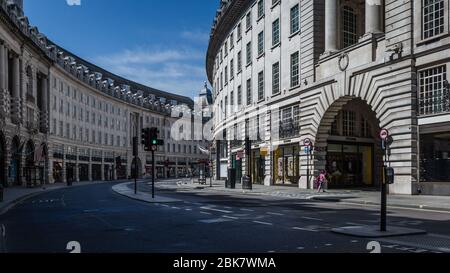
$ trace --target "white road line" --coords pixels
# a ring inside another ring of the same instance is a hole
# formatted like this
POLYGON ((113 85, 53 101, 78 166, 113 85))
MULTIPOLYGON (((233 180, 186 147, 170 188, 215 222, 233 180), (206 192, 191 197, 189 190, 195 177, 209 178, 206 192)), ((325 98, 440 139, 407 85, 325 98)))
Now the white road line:
POLYGON ((323 221, 325 220, 317 218, 309 217, 300 217, 303 219, 308 220, 319 221, 323 221))
POLYGON ((283 216, 286 214, 279 213, 267 212, 267 214, 272 215, 279 216, 283 216))
POLYGON ((200 212, 201 214, 210 215, 212 214, 208 212, 200 212))
POLYGON ((254 210, 248 209, 240 209, 241 211, 254 212, 254 210))
POLYGON ((221 217, 229 219, 237 220, 240 219, 238 217, 226 216, 226 215, 221 217))
POLYGON ((315 232, 319 232, 316 230, 306 228, 294 227, 291 229, 304 231, 315 232))
POLYGON ((263 225, 268 225, 273 226, 273 224, 272 223, 257 221, 253 221, 253 223, 255 223, 263 225))
POLYGON ((174 206, 170 208, 175 209, 179 210, 181 208, 177 207, 174 206))
POLYGON ((225 213, 232 213, 232 211, 218 209, 207 207, 201 207, 200 209, 213 211, 225 213))
POLYGON ((1 226, 1 235, 4 239, 6 236, 6 228, 3 223, 1 226))
POLYGON ((186 209, 184 210, 186 211, 191 211, 193 210, 188 208, 186 209))

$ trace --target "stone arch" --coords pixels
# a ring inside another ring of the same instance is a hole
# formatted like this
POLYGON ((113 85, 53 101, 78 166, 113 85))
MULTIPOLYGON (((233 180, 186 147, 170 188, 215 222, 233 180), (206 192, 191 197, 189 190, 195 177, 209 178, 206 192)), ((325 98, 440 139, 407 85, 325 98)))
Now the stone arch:
POLYGON ((35 151, 35 146, 34 141, 30 140, 26 143, 25 147, 24 156, 25 160, 24 165, 24 170, 25 182, 29 185, 36 181, 36 172, 35 151))
POLYGON ((12 184, 16 186, 21 186, 22 184, 22 153, 23 147, 21 144, 20 139, 18 136, 14 136, 11 142, 11 153, 10 172, 10 176, 12 179, 12 184))
MULTIPOLYGON (((380 130, 380 123, 375 112, 367 102, 357 97, 346 96, 336 100, 324 115, 318 129, 315 140, 315 149, 313 161, 314 163, 314 175, 317 176, 320 170, 325 170, 330 174, 339 169, 337 166, 333 170, 328 157, 328 147, 330 139, 333 144, 348 145, 355 145, 358 149, 358 154, 363 146, 371 151, 367 153, 368 159, 363 157, 355 167, 359 169, 360 173, 364 172, 362 166, 368 164, 367 170, 371 177, 360 177, 361 181, 370 181, 372 187, 379 185, 382 163, 382 155, 378 133, 380 130), (340 134, 344 131, 343 124, 343 118, 344 110, 346 114, 350 111, 354 114, 353 119, 354 125, 352 128, 353 134, 340 134)), ((337 165, 345 164, 341 161, 336 161, 337 165)))

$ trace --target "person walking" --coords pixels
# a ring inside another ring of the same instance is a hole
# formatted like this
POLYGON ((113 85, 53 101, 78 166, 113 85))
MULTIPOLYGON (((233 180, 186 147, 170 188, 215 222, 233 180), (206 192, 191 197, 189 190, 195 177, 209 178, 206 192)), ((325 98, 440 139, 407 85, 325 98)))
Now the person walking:
POLYGON ((326 191, 327 185, 327 178, 326 171, 324 170, 322 170, 318 178, 318 192, 320 193, 322 190, 325 194, 326 191))

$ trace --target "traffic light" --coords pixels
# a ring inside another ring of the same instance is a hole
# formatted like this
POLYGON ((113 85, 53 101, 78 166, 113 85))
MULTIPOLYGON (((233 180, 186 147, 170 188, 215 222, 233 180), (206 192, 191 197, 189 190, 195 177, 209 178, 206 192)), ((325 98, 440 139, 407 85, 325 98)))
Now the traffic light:
POLYGON ((150 131, 149 136, 150 134, 150 146, 163 146, 165 141, 158 139, 159 130, 156 128, 151 128, 150 131))
POLYGON ((148 141, 150 136, 150 132, 148 128, 144 128, 146 129, 142 129, 141 136, 141 141, 142 145, 147 146, 148 146, 148 141))

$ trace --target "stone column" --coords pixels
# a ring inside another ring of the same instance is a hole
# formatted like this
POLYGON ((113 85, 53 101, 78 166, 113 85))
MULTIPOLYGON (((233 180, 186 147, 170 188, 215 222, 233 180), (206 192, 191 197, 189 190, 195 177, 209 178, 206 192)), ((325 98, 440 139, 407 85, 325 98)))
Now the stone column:
POLYGON ((365 25, 366 31, 365 29, 366 34, 374 34, 381 33, 382 31, 381 21, 382 17, 381 11, 382 5, 383 0, 366 0, 365 9, 365 25))
POLYGON ((11 110, 12 114, 11 117, 13 122, 17 124, 21 123, 21 113, 22 111, 21 106, 20 85, 20 61, 18 56, 13 56, 13 75, 12 79, 13 81, 12 85, 11 110))
POLYGON ((338 50, 338 25, 337 21, 338 15, 338 0, 326 0, 325 3, 325 53, 330 53, 334 52, 338 50))

